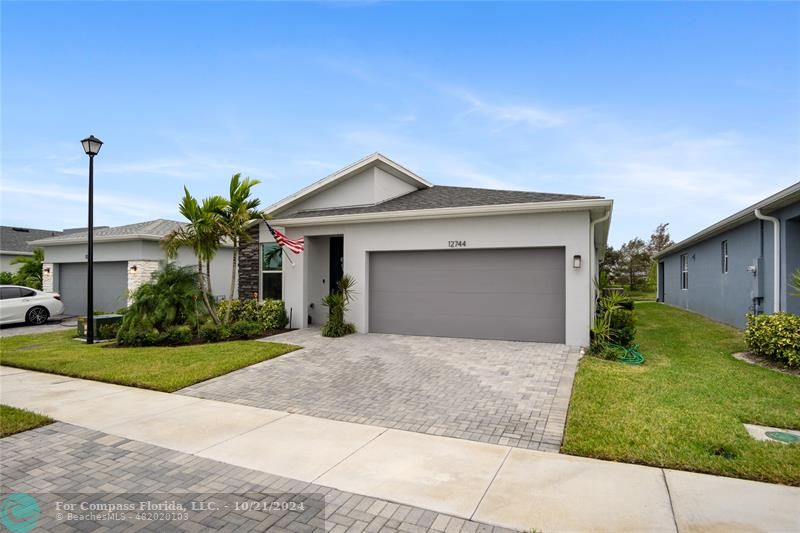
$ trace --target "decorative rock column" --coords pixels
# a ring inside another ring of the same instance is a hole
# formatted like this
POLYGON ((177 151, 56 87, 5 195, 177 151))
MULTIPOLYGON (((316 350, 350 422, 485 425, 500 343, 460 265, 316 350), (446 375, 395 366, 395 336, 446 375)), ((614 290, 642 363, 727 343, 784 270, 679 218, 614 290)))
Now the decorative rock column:
POLYGON ((55 292, 54 287, 55 265, 51 263, 42 263, 42 290, 46 292, 55 292))
POLYGON ((249 230, 250 240, 241 243, 240 248, 238 264, 238 296, 240 300, 259 299, 260 256, 259 229, 259 224, 256 224, 249 230))
POLYGON ((150 281, 153 275, 159 268, 161 262, 154 260, 140 260, 136 261, 128 261, 127 277, 128 299, 127 304, 131 305, 131 296, 136 289, 144 283, 150 281))

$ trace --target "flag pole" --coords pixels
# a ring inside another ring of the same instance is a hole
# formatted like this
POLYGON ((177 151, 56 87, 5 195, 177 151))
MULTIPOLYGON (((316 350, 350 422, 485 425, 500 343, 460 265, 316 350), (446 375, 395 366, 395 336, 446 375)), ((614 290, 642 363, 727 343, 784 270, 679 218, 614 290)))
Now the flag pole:
MULTIPOLYGON (((287 252, 286 253, 285 247, 279 244, 279 246, 282 252, 286 258, 293 267, 297 267, 293 261, 287 252)), ((266 219, 266 215, 262 214, 262 220, 266 225, 270 232, 270 234, 274 236, 272 229, 270 225, 266 219)))

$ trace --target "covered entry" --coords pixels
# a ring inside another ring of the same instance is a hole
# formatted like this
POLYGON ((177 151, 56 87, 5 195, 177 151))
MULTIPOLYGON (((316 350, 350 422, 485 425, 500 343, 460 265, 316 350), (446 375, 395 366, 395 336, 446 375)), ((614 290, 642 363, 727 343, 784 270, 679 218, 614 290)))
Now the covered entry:
POLYGON ((565 343, 565 251, 563 247, 541 248, 411 251, 371 252, 369 260, 369 332, 381 333, 565 343))
MULTIPOLYGON (((127 262, 100 262, 94 263, 94 309, 109 312, 113 312, 126 305, 127 277, 127 262)), ((59 267, 57 292, 60 293, 65 306, 64 314, 71 315, 85 315, 86 311, 87 283, 87 263, 62 263, 59 267)))

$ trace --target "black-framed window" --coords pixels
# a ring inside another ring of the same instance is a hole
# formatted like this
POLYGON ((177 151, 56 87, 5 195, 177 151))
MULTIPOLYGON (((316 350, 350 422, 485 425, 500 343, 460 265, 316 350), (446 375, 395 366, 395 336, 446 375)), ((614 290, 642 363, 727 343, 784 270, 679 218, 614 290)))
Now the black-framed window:
POLYGON ((722 273, 724 274, 728 273, 729 265, 728 244, 728 240, 723 240, 721 244, 721 263, 722 273))
POLYGON ((282 263, 283 255, 279 246, 275 243, 263 243, 261 246, 261 299, 282 299, 282 263))
POLYGON ((689 271, 688 266, 688 254, 684 254, 680 256, 680 262, 681 270, 680 268, 681 278, 681 290, 687 290, 688 288, 689 271))

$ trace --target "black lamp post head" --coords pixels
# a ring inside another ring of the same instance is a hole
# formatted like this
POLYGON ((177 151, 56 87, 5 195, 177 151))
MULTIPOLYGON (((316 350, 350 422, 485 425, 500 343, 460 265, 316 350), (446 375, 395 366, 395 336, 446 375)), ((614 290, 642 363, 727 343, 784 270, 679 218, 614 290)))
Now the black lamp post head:
POLYGON ((86 154, 90 156, 93 156, 98 154, 103 143, 100 139, 96 138, 94 135, 90 135, 90 136, 82 140, 81 143, 86 154))

